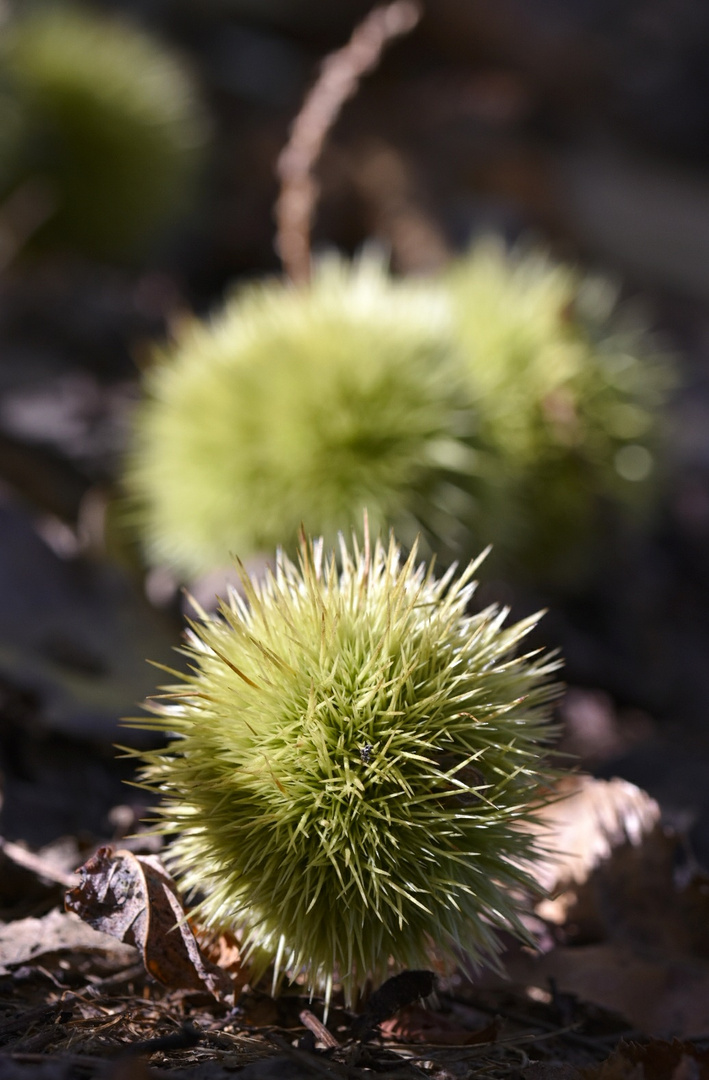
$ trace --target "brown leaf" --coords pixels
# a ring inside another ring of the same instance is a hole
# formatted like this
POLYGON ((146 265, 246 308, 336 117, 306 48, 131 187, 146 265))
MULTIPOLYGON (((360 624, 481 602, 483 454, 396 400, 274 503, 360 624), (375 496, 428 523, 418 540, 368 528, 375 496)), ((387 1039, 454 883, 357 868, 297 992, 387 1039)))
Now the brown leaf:
POLYGON ((447 1017, 418 1005, 410 1005, 399 1012, 395 1018, 382 1022, 379 1026, 383 1035, 396 1038, 405 1042, 444 1045, 471 1045, 496 1041, 500 1028, 500 1022, 497 1018, 479 1030, 473 1032, 447 1017))
POLYGON ((558 927, 554 934, 559 943, 542 957, 517 956, 508 963, 508 973, 517 980, 545 988, 552 978, 558 989, 622 1014, 636 1029, 659 1038, 696 1035, 709 1029, 709 883, 701 874, 679 883, 676 871, 680 840, 659 827, 659 807, 640 789, 619 780, 607 782, 581 777, 565 781, 559 791, 569 795, 546 810, 544 843, 560 849, 540 866, 539 883, 557 893, 537 906, 538 913, 558 927))
POLYGON ((557 947, 540 958, 521 954, 506 964, 507 975, 516 983, 548 989, 550 978, 561 993, 573 994, 582 1001, 594 1003, 623 1017, 638 1031, 663 1039, 679 1033, 682 1037, 698 1036, 709 1030, 709 966, 692 958, 650 947, 630 946, 615 942, 577 947, 557 947))
POLYGON ((364 1012, 353 1022, 352 1031, 356 1038, 363 1038, 382 1022, 395 1015, 398 1011, 406 1006, 431 995, 436 988, 436 978, 433 972, 425 970, 406 970, 389 978, 369 997, 364 1012))
POLYGON ((607 1060, 599 1065, 580 1070, 583 1080, 698 1080, 709 1075, 709 1050, 701 1049, 694 1044, 675 1039, 670 1042, 655 1039, 643 1044, 622 1043, 607 1060))
POLYGON ((81 884, 67 893, 65 906, 94 928, 135 946, 141 951, 146 970, 167 988, 206 990, 221 1000, 233 1000, 239 984, 223 970, 204 959, 185 915, 173 881, 156 856, 137 856, 126 850, 114 852, 108 847, 100 849, 80 870, 81 884))
POLYGON ((203 955, 212 963, 237 978, 242 978, 242 965, 238 941, 232 933, 226 932, 207 934, 200 928, 191 923, 191 927, 194 932, 203 955))
POLYGON ((538 915, 563 928, 564 943, 587 944, 613 940, 643 951, 649 946, 654 950, 695 960, 709 960, 709 878, 694 867, 679 877, 676 870, 683 855, 682 838, 658 825, 658 806, 641 790, 621 781, 603 782, 580 778, 582 786, 569 798, 550 808, 550 818, 564 814, 564 820, 553 823, 546 839, 564 849, 541 866, 539 877, 556 894, 536 906, 538 915))

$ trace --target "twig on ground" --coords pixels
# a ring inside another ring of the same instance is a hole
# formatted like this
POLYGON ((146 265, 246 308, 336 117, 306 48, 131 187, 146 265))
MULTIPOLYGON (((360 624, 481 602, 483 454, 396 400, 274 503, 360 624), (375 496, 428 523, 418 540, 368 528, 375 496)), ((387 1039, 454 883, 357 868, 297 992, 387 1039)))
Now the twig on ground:
POLYGON ((314 1014, 309 1010, 305 1009, 300 1012, 299 1017, 304 1026, 318 1039, 328 1048, 337 1048, 341 1045, 336 1038, 314 1014))

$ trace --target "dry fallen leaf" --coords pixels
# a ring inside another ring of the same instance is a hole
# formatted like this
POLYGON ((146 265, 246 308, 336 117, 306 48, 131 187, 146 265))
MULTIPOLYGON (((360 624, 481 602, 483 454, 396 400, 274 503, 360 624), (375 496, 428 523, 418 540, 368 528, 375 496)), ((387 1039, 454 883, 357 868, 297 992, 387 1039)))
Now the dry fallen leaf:
POLYGON ((496 1041, 502 1023, 497 1017, 482 1027, 472 1031, 446 1016, 417 1005, 410 1005, 401 1010, 396 1017, 382 1022, 379 1026, 382 1035, 408 1043, 422 1043, 430 1045, 471 1045, 496 1041))
POLYGON ((583 776, 563 782, 560 790, 571 794, 544 810, 545 842, 554 850, 536 869, 538 881, 551 895, 536 906, 538 915, 561 928, 564 943, 595 943, 614 940, 644 948, 665 949, 696 959, 709 959, 709 879, 695 866, 685 867, 681 880, 677 873, 683 851, 681 837, 661 827, 659 807, 644 791, 622 780, 602 781, 583 776))
POLYGON ((517 956, 507 966, 507 976, 516 983, 548 989, 551 980, 560 993, 573 995, 582 1001, 594 1003, 625 1018, 636 1031, 659 1038, 670 1038, 675 1035, 685 1038, 700 1037, 709 1029, 709 965, 669 951, 614 942, 573 947, 560 946, 541 957, 517 956))
POLYGON ((113 851, 102 847, 80 870, 81 884, 67 893, 65 906, 94 928, 135 946, 140 950, 147 972, 170 989, 206 990, 220 1000, 231 1001, 240 987, 238 980, 204 958, 186 918, 173 881, 156 856, 137 856, 126 850, 113 851))
POLYGON ((521 954, 508 960, 508 974, 517 981, 544 988, 553 980, 558 989, 622 1014, 637 1029, 660 1038, 697 1035, 709 1030, 709 881, 697 873, 679 885, 676 872, 680 840, 660 827, 658 806, 644 791, 622 780, 603 781, 574 776, 560 784, 561 799, 544 811, 544 842, 553 852, 539 867, 538 882, 552 894, 538 905, 537 912, 555 927, 556 946, 537 958, 521 954))
POLYGON ((434 992, 436 985, 436 978, 433 972, 425 970, 406 970, 389 978, 376 990, 371 994, 361 1015, 356 1018, 351 1029, 356 1038, 367 1038, 382 1022, 391 1018, 402 1008, 428 997, 434 992))
POLYGON ((54 953, 105 953, 114 958, 117 967, 130 965, 137 960, 136 952, 126 944, 120 945, 115 938, 91 928, 73 915, 54 910, 41 918, 25 918, 0 926, 0 976, 16 966, 36 963, 42 958, 54 953))
POLYGON ((583 884, 593 869, 608 859, 615 849, 625 844, 639 846, 660 820, 660 809, 655 800, 635 785, 620 779, 606 781, 583 775, 575 775, 560 780, 557 786, 558 799, 545 807, 539 815, 543 840, 550 853, 534 867, 535 878, 545 892, 554 894, 571 886, 583 884))
MULTIPOLYGON (((576 775, 560 779, 556 790, 558 797, 541 811, 537 830, 547 853, 531 870, 545 897, 536 906, 537 914, 549 923, 569 928, 572 934, 586 940, 601 940, 608 936, 608 910, 597 890, 598 869, 602 868, 606 886, 623 861, 643 861, 650 841, 666 846, 659 824, 660 807, 649 795, 631 783, 617 778, 607 782, 583 775, 576 775)), ((609 886, 616 894, 614 909, 622 908, 625 902, 616 883, 609 886)), ((633 906, 629 896, 626 908, 633 906)))

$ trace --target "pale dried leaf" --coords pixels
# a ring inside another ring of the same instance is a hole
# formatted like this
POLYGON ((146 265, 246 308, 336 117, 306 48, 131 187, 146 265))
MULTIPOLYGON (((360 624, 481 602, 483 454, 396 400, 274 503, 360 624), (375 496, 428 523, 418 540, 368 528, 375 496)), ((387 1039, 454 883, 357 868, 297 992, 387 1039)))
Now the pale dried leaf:
POLYGON ((639 846, 659 823, 660 807, 647 793, 629 782, 619 779, 605 781, 582 775, 576 775, 560 780, 557 786, 558 799, 549 804, 540 815, 542 840, 549 853, 535 865, 534 874, 536 881, 545 892, 553 895, 570 886, 584 884, 592 871, 610 857, 614 850, 626 844, 639 846))
POLYGON ((4 974, 11 968, 39 961, 41 957, 60 952, 85 953, 96 951, 112 955, 121 964, 128 966, 136 961, 136 951, 127 945, 122 945, 113 937, 94 929, 79 919, 76 915, 53 910, 42 918, 28 918, 14 921, 5 925, 0 925, 0 974, 4 974))

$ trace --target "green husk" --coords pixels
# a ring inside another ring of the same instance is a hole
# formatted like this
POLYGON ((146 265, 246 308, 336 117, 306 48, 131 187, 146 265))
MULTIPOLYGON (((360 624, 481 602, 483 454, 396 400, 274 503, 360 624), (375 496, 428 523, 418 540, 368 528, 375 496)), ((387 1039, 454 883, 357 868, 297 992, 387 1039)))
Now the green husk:
POLYGON ((99 258, 118 259, 140 256, 166 225, 187 208, 206 135, 205 116, 186 65, 162 44, 128 21, 100 14, 82 6, 62 3, 41 3, 18 15, 4 28, 0 47, 0 74, 6 95, 0 118, 0 140, 7 132, 10 148, 0 177, 6 193, 27 181, 41 182, 54 211, 33 239, 34 246, 65 246, 99 258))
POLYGON ((501 244, 488 240, 433 280, 393 280, 378 256, 367 251, 353 264, 332 257, 317 265, 312 283, 300 289, 274 280, 238 291, 211 323, 193 321, 158 356, 145 381, 145 398, 137 411, 125 478, 134 522, 150 563, 167 563, 185 578, 225 565, 230 550, 249 555, 282 545, 292 552, 300 521, 332 543, 339 529, 354 529, 365 507, 375 528, 393 528, 404 545, 421 533, 424 548, 446 564, 493 542, 496 571, 547 584, 573 583, 584 571, 610 523, 640 517, 653 504, 661 448, 659 415, 670 381, 670 366, 651 335, 606 283, 584 276, 538 252, 507 252, 501 244))
POLYGON ((552 656, 517 651, 537 617, 505 626, 506 611, 492 607, 468 616, 479 559, 458 576, 451 570, 438 581, 413 551, 405 562, 394 539, 370 549, 366 532, 364 548, 342 546, 338 557, 323 554, 322 542, 302 542, 298 566, 280 554, 275 572, 259 583, 242 575, 243 597, 233 591, 217 615, 193 623, 187 649, 192 671, 149 705, 153 717, 134 723, 170 733, 168 746, 143 753, 142 782, 160 798, 157 827, 171 837, 167 860, 188 893, 204 896, 197 914, 210 927, 242 931, 257 973, 273 961, 276 981, 285 972, 330 995, 334 979, 340 981, 350 1003, 368 978, 380 982, 391 968, 426 967, 433 956, 476 961, 495 956, 499 928, 527 937, 520 917, 521 893, 530 883, 527 870, 539 849, 521 824, 531 822, 544 799, 550 703, 559 690, 551 680, 559 664, 552 656))
POLYGON ((474 479, 475 517, 468 524, 478 543, 494 540, 496 561, 517 575, 559 582, 580 573, 608 520, 610 508, 641 517, 650 507, 656 490, 661 450, 660 412, 672 381, 670 361, 637 313, 619 301, 617 289, 603 279, 590 277, 534 248, 508 251, 500 240, 489 238, 476 244, 465 257, 453 262, 441 278, 453 307, 456 341, 478 423, 478 470, 474 479))
POLYGON ((301 289, 274 280, 241 289, 210 323, 193 321, 183 328, 176 343, 159 354, 145 381, 145 398, 137 410, 125 481, 150 562, 169 564, 187 576, 223 565, 234 550, 246 556, 283 545, 293 552, 301 521, 332 544, 339 530, 355 528, 366 507, 373 529, 395 527, 402 541, 410 544, 421 531, 435 547, 471 550, 465 532, 467 496, 460 478, 474 467, 475 455, 466 439, 473 419, 466 405, 466 392, 451 355, 449 314, 445 301, 429 285, 392 281, 379 257, 366 253, 352 265, 333 257, 319 263, 311 285, 301 289))

